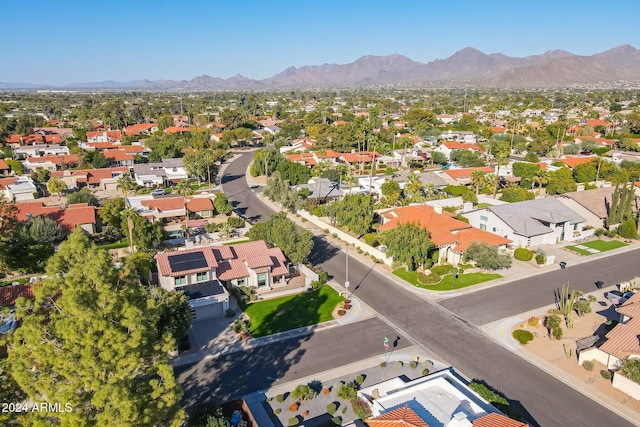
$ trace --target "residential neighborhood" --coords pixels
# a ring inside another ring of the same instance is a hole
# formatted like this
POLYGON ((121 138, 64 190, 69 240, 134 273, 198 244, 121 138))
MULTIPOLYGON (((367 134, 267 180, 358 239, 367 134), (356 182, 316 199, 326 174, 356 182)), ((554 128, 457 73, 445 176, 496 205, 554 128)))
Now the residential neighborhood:
POLYGON ((525 92, 403 87, 374 90, 229 92, 81 91, 65 93, 0 91, 0 372, 3 396, 16 407, 50 399, 72 405, 64 414, 0 414, 2 425, 63 425, 380 426, 403 425, 456 427, 578 425, 588 416, 595 425, 637 425, 640 419, 639 310, 640 113, 636 90, 573 88, 556 94, 542 89, 525 92), (104 393, 125 399, 120 408, 107 403, 104 393))

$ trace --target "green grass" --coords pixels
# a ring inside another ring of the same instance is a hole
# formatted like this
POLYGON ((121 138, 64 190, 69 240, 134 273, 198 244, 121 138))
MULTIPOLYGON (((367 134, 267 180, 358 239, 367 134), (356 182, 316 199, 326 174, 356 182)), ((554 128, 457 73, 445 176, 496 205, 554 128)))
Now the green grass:
MULTIPOLYGON (((627 246, 627 244, 623 242, 616 240, 605 241, 603 240, 596 240, 579 244, 602 252, 627 246)), ((582 255, 593 255, 592 253, 574 246, 566 246, 566 248, 578 253, 582 255)))
POLYGON ((15 279, 3 282, 0 282, 0 286, 8 286, 13 284, 11 283, 17 282, 21 284, 25 284, 25 283, 29 282, 30 278, 23 278, 19 279, 15 279))
POLYGON ((453 287, 453 274, 445 275, 439 283, 432 285, 424 285, 417 282, 417 271, 406 271, 404 267, 392 271, 394 274, 411 284, 418 287, 431 290, 442 291, 457 289, 461 289, 470 286, 488 281, 497 279, 502 277, 501 275, 493 273, 468 273, 459 275, 455 282, 455 287, 453 287))
POLYGON ((221 244, 223 245, 234 245, 242 243, 248 242, 251 240, 249 239, 244 239, 242 240, 235 241, 231 242, 227 242, 221 244))
POLYGON ((130 244, 129 240, 125 238, 117 242, 112 243, 104 245, 99 245, 98 247, 105 250, 115 249, 124 248, 130 246, 130 244))
POLYGON ((250 332, 253 337, 259 337, 328 321, 333 320, 332 311, 343 299, 338 293, 329 286, 323 286, 315 291, 268 300, 251 303, 244 312, 251 318, 250 332))

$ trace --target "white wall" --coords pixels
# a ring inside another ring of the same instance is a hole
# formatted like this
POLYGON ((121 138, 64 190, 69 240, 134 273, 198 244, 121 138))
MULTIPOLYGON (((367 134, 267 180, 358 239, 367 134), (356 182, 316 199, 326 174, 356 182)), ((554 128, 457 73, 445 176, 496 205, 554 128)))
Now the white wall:
POLYGON ((613 376, 613 387, 622 391, 636 400, 640 400, 640 384, 637 383, 625 377, 616 371, 613 376))

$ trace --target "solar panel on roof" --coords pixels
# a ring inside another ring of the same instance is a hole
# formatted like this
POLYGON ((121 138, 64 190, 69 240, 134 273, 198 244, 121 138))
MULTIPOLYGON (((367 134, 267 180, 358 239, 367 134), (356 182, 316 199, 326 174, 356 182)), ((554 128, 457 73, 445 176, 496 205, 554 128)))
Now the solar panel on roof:
POLYGON ((195 252, 193 253, 172 255, 168 257, 168 261, 170 265, 172 272, 177 272, 198 269, 209 267, 204 255, 202 252, 195 252))

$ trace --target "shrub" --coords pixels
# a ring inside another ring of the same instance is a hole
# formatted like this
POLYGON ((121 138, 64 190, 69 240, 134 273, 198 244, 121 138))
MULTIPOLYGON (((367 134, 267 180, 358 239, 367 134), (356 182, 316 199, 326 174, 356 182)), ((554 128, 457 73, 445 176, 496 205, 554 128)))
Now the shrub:
POLYGON ((512 336, 522 344, 525 345, 534 338, 532 333, 528 331, 519 329, 513 332, 512 336))
POLYGON ((332 420, 333 423, 337 425, 341 425, 342 423, 342 418, 340 417, 333 417, 332 420))
POLYGON ((623 364, 621 368, 622 374, 631 380, 639 384, 640 384, 640 359, 627 359, 623 364))
POLYGON ((236 312, 232 309, 230 308, 225 311, 225 317, 231 317, 235 316, 236 312))
POLYGON ((352 400, 352 408, 355 415, 360 419, 364 420, 369 418, 372 414, 371 409, 366 401, 360 398, 352 400))
POLYGON ((358 375, 355 380, 355 381, 358 385, 362 385, 364 381, 365 378, 364 375, 358 375))
POLYGON ((585 315, 586 314, 591 313, 592 309, 589 301, 582 299, 575 303, 574 308, 577 314, 581 317, 585 315))
POLYGON ((232 227, 238 229, 236 228, 240 228, 244 227, 245 223, 243 219, 238 217, 229 217, 227 221, 228 224, 232 227))
POLYGON ((326 396, 329 395, 330 391, 328 387, 323 387, 322 392, 322 394, 326 396))
POLYGON ((302 412, 301 415, 303 417, 307 417, 309 413, 309 412, 310 411, 306 410, 302 412))
POLYGON ((293 418, 289 418, 288 422, 288 426, 290 427, 297 426, 299 421, 297 417, 291 417, 293 418))
POLYGON ((306 385, 298 385, 291 393, 292 398, 299 399, 303 401, 313 399, 311 398, 315 397, 315 392, 310 386, 306 385))
POLYGON ((410 368, 415 369, 417 368, 418 364, 416 361, 411 361, 410 364, 410 368))
POLYGON ((277 402, 282 403, 285 399, 284 395, 282 394, 278 394, 276 397, 277 402))
POLYGON ((546 257, 545 256, 541 254, 537 254, 535 258, 536 262, 538 265, 542 265, 545 263, 546 259, 546 257))
POLYGON ((276 408, 273 412, 276 416, 280 414, 281 413, 281 409, 280 408, 276 408))
POLYGON ((297 402, 293 402, 289 405, 288 410, 291 412, 296 412, 299 408, 299 403, 297 402))
POLYGON ((399 361, 397 361, 396 363, 395 361, 395 366, 396 368, 401 369, 403 366, 403 362, 399 361))
POLYGON ((453 269, 453 266, 449 264, 446 264, 437 266, 431 268, 431 272, 434 274, 441 276, 451 273, 453 269))
POLYGON ((507 406, 510 404, 503 394, 483 384, 478 382, 473 382, 469 384, 469 387, 484 399, 489 402, 493 404, 497 404, 507 406))
POLYGON ((337 410, 337 405, 334 403, 328 403, 326 407, 326 412, 331 415, 334 415, 337 410))
POLYGON ((588 371, 592 371, 594 367, 594 363, 591 361, 584 361, 582 364, 583 368, 588 371))
POLYGON ((416 279, 418 283, 426 285, 431 285, 440 282, 441 278, 438 274, 432 273, 428 275, 420 272, 418 273, 417 274, 417 279, 416 279))
POLYGON ((430 371, 428 371, 430 370, 426 368, 422 370, 422 375, 424 376, 428 375, 430 371))
POLYGON ((529 317, 528 324, 533 327, 537 327, 539 324, 539 318, 534 316, 530 318, 529 317))
POLYGON ((637 225, 634 219, 630 215, 625 221, 621 223, 617 230, 618 234, 622 237, 628 239, 637 239, 637 225))
POLYGON ((518 247, 514 252, 514 258, 521 261, 530 261, 533 257, 533 252, 530 250, 526 248, 518 247))
POLYGON ((356 385, 352 382, 343 384, 337 389, 336 394, 338 397, 344 400, 354 400, 357 396, 357 390, 356 385))
POLYGON ((379 366, 381 367, 379 368, 385 368, 387 365, 387 363, 383 361, 384 362, 381 362, 379 366))
POLYGON ((561 339, 563 335, 563 331, 561 327, 557 327, 552 329, 551 332, 552 337, 556 340, 560 340, 561 339))
POLYGON ((372 246, 373 247, 377 246, 378 242, 378 236, 374 233, 368 233, 363 236, 363 238, 364 242, 368 245, 372 246))
POLYGON ((599 237, 606 234, 607 230, 606 230, 603 228, 597 228, 595 231, 595 235, 599 237))
POLYGON ((606 370, 601 370, 600 373, 602 377, 603 378, 607 380, 611 380, 612 378, 612 374, 610 371, 606 370))

